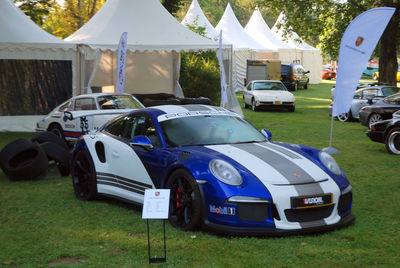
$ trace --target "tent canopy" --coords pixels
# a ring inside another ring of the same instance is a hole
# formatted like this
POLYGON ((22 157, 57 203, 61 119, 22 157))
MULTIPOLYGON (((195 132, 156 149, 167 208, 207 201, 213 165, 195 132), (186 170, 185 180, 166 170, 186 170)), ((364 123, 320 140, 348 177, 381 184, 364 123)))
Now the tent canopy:
POLYGON ((257 41, 251 36, 247 34, 236 17, 229 3, 228 4, 223 15, 215 29, 219 32, 221 29, 223 38, 228 42, 233 44, 233 50, 242 49, 248 49, 269 52, 276 52, 276 49, 269 48, 265 46, 257 41))
POLYGON ((128 32, 127 49, 131 51, 137 51, 141 52, 150 51, 165 51, 169 52, 174 51, 178 52, 180 51, 218 49, 218 43, 212 40, 203 37, 193 32, 182 25, 164 8, 158 0, 108 0, 98 12, 81 28, 65 40, 69 42, 88 45, 91 49, 98 49, 103 51, 108 50, 116 51, 118 48, 118 42, 123 32, 128 32))
POLYGON ((219 34, 211 24, 204 14, 197 0, 193 0, 185 16, 181 22, 181 24, 185 25, 191 25, 196 21, 198 26, 205 27, 205 35, 209 38, 210 38, 214 40, 218 40, 219 38, 219 34))
POLYGON ((294 50, 289 45, 283 42, 278 38, 274 35, 264 20, 258 8, 256 8, 247 24, 244 29, 246 33, 254 38, 265 46, 272 49, 280 51, 285 50, 294 50))

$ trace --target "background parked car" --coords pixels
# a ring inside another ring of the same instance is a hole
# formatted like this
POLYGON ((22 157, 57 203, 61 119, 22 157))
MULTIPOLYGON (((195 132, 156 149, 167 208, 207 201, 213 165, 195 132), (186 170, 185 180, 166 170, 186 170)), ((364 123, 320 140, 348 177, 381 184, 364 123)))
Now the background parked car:
POLYGON ((390 96, 376 102, 376 103, 366 106, 362 108, 359 114, 359 119, 362 125, 369 127, 374 123, 387 119, 391 119, 394 112, 400 110, 400 92, 390 96))
MULTIPOLYGON (((362 88, 355 91, 353 98, 352 104, 349 112, 341 114, 337 117, 339 121, 349 121, 353 119, 359 119, 359 113, 361 108, 375 102, 380 99, 394 94, 400 92, 400 88, 392 86, 376 86, 372 87, 362 88)), ((329 107, 329 115, 332 116, 332 111, 333 101, 329 107)))
MULTIPOLYGON (((356 88, 356 90, 362 88, 366 87, 381 86, 386 86, 384 85, 390 86, 390 84, 378 82, 359 82, 356 88)), ((335 85, 334 85, 331 90, 331 99, 334 100, 335 85)))
POLYGON ((322 70, 322 79, 328 79, 326 80, 335 79, 336 77, 336 72, 333 70, 331 65, 329 64, 325 65, 323 65, 322 70))
POLYGON ((254 80, 247 85, 243 92, 243 102, 244 108, 251 106, 251 109, 254 111, 262 107, 273 108, 282 108, 287 109, 292 112, 295 110, 295 98, 293 94, 289 92, 285 86, 279 81, 265 80, 254 80))
MULTIPOLYGON (((379 78, 379 71, 377 71, 372 74, 372 78, 375 80, 378 80, 379 78)), ((396 79, 398 81, 400 81, 400 65, 397 72, 396 79)))
POLYGON ((295 63, 282 63, 281 66, 281 82, 285 85, 287 89, 297 91, 301 86, 305 89, 307 89, 308 88, 309 78, 307 74, 311 72, 310 71, 306 71, 302 65, 295 63))
POLYGON ((61 138, 70 141, 74 141, 79 137, 89 132, 97 129, 116 116, 125 113, 134 109, 143 108, 143 104, 131 95, 127 94, 120 95, 108 93, 94 93, 92 94, 78 95, 66 101, 57 107, 44 118, 37 123, 36 131, 40 132, 47 131, 52 132, 61 138), (65 112, 69 114, 69 119, 65 116, 65 112))
POLYGON ((372 124, 370 129, 366 131, 366 135, 373 141, 383 143, 385 143, 387 151, 392 154, 400 155, 400 111, 396 111, 398 112, 393 113, 393 119, 385 120, 372 124))

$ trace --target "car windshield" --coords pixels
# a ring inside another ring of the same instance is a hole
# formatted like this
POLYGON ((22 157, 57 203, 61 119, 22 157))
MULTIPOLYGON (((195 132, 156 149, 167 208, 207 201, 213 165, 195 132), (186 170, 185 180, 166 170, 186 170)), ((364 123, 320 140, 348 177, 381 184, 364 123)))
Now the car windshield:
POLYGON ((265 141, 266 139, 256 128, 246 121, 239 117, 219 115, 215 116, 206 115, 202 116, 195 116, 172 119, 160 122, 161 127, 163 131, 166 142, 169 147, 194 146, 206 145, 227 144, 238 143, 261 142, 265 141))
POLYGON ((291 66, 289 65, 281 65, 281 73, 282 75, 286 75, 290 74, 291 70, 291 66))
POLYGON ((254 90, 276 90, 285 91, 287 90, 285 86, 281 83, 273 82, 254 82, 254 90))
POLYGON ((127 95, 104 95, 106 96, 101 96, 97 98, 97 99, 100 109, 136 109, 143 108, 143 106, 138 101, 133 98, 133 96, 127 95))
POLYGON ((384 96, 389 96, 394 94, 400 92, 400 88, 394 87, 384 87, 383 89, 382 87, 382 92, 384 96))
POLYGON ((384 99, 383 101, 388 104, 400 105, 400 94, 396 94, 391 96, 390 96, 384 99))

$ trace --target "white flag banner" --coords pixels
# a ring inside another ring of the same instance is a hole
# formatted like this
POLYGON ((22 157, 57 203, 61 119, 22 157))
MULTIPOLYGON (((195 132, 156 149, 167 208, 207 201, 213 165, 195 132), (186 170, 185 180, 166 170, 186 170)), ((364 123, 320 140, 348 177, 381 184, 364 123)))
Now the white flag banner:
POLYGON ((359 80, 366 65, 382 34, 395 11, 395 8, 385 7, 381 7, 368 10, 356 17, 347 27, 342 37, 340 46, 338 63, 337 80, 335 90, 333 108, 333 117, 348 112, 351 106, 353 96, 359 80))
POLYGON ((120 39, 118 48, 117 65, 116 82, 115 93, 119 93, 120 94, 124 93, 125 75, 126 56, 127 40, 127 32, 123 32, 120 39))
POLYGON ((221 101, 220 106, 224 107, 228 102, 227 90, 227 86, 225 78, 225 73, 223 64, 222 45, 222 30, 220 31, 219 40, 219 44, 218 59, 220 68, 220 72, 221 90, 221 101))

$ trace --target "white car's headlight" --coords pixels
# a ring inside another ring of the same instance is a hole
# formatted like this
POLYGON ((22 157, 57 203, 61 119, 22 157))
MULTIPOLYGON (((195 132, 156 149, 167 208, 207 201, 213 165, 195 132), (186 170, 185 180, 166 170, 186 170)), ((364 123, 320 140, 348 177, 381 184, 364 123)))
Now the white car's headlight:
POLYGON ((319 151, 319 158, 324 165, 332 172, 337 175, 341 175, 341 171, 337 163, 332 156, 325 152, 321 151, 320 153, 319 151))
POLYGON ((226 162, 222 160, 218 159, 213 159, 212 161, 211 159, 209 166, 210 170, 215 177, 219 180, 229 185, 235 185, 233 186, 240 185, 243 181, 243 180, 239 173, 233 166, 226 162))

